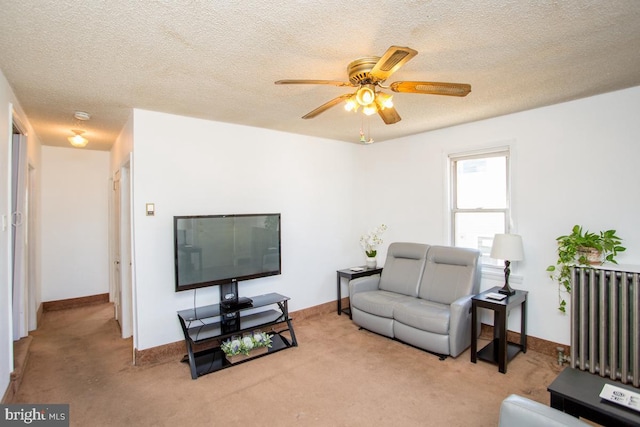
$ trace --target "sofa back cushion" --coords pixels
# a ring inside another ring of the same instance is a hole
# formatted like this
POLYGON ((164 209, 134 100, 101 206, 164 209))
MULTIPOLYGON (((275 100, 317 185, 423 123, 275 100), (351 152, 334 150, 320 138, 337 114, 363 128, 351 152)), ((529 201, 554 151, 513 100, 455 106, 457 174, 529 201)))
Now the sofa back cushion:
POLYGON ((479 258, 480 254, 478 250, 465 248, 438 246, 431 246, 428 250, 425 271, 419 289, 419 297, 427 300, 445 304, 450 304, 462 296, 478 293, 480 285, 480 269, 479 258))
POLYGON ((419 284, 423 274, 426 260, 426 256, 429 246, 425 244, 398 242, 390 244, 387 252, 387 256, 381 276, 379 288, 387 291, 394 292, 409 296, 416 297, 419 284))

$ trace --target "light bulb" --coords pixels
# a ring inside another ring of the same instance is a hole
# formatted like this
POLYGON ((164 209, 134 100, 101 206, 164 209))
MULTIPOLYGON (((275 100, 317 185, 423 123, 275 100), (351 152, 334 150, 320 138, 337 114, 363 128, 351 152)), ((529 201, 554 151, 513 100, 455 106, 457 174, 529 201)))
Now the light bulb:
POLYGON ((368 104, 370 105, 366 105, 363 109, 363 113, 368 116, 375 114, 377 111, 377 109, 375 105, 373 104, 368 104))
POLYGON ((346 111, 353 111, 355 108, 356 110, 358 106, 356 102, 352 97, 347 100, 345 105, 344 107, 346 111))
POLYGON ((377 96, 377 102, 378 102, 381 109, 388 108, 392 108, 393 106, 392 97, 394 96, 387 94, 383 93, 379 93, 377 96))
POLYGON ((81 148, 87 145, 88 141, 88 140, 81 135, 85 132, 81 130, 72 130, 72 131, 75 135, 71 137, 68 137, 68 141, 75 147, 81 148))
POLYGON ((356 94, 356 99, 359 104, 365 106, 370 104, 374 101, 375 97, 375 93, 372 87, 374 85, 365 85, 359 88, 356 94))

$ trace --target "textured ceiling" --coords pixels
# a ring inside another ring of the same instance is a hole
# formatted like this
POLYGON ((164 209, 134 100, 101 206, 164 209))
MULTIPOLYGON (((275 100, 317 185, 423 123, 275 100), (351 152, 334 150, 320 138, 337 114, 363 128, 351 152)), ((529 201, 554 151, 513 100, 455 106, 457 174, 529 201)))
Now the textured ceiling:
POLYGON ((88 111, 93 117, 85 126, 90 149, 108 150, 122 128, 132 107, 347 141, 357 142, 361 125, 377 142, 430 130, 640 85, 640 0, 571 0, 381 1, 343 1, 161 1, 99 0, 5 1, 0 1, 0 66, 44 145, 67 146, 75 110, 88 111), (470 83, 473 91, 465 98, 399 93, 393 97, 402 122, 386 126, 377 115, 367 119, 336 106, 313 119, 303 120, 301 116, 350 89, 330 86, 273 85, 278 79, 314 79, 347 80, 346 65, 361 56, 381 56, 390 45, 409 46, 420 53, 386 81, 417 80, 470 83))

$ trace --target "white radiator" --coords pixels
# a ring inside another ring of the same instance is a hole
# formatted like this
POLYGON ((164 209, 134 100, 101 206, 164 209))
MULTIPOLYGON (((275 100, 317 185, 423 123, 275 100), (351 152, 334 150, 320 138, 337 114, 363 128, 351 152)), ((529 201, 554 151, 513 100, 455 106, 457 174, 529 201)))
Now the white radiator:
POLYGON ((572 291, 571 338, 571 363, 572 367, 635 386, 640 388, 640 288, 638 271, 622 271, 585 267, 573 267, 571 275, 572 291))

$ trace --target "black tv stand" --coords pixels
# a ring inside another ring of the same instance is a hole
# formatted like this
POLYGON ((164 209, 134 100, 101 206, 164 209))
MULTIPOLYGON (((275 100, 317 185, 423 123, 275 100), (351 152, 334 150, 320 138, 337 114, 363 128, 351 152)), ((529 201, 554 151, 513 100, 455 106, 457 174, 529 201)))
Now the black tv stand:
POLYGON ((288 311, 288 300, 291 298, 275 293, 264 294, 250 298, 251 304, 245 307, 234 306, 233 312, 226 309, 222 303, 198 307, 176 312, 184 334, 187 352, 182 361, 189 362, 192 379, 196 379, 200 376, 233 366, 226 358, 220 347, 223 342, 233 336, 258 330, 269 333, 272 337, 272 345, 265 354, 255 357, 261 357, 298 345, 288 311))

